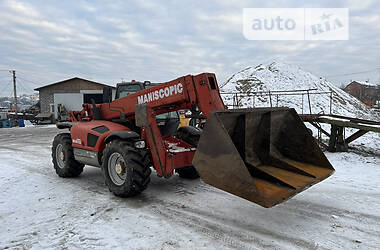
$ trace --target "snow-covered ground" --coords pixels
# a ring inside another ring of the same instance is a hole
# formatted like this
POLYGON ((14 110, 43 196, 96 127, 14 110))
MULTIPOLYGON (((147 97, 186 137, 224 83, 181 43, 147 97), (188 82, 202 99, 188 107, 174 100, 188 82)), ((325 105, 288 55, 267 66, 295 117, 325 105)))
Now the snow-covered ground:
POLYGON ((51 143, 55 134, 59 132, 56 128, 50 126, 39 127, 0 129, 0 249, 160 249, 262 249, 266 248, 281 249, 377 249, 380 245, 380 148, 370 151, 371 141, 379 141, 379 134, 368 133, 349 153, 327 153, 328 158, 336 169, 336 173, 324 181, 299 194, 288 201, 273 208, 267 209, 209 186, 199 180, 191 181, 181 179, 177 176, 167 179, 158 178, 153 173, 151 184, 143 194, 135 198, 125 199, 118 198, 110 193, 104 183, 100 169, 87 167, 79 178, 67 179, 60 178, 55 174, 51 161, 51 143))

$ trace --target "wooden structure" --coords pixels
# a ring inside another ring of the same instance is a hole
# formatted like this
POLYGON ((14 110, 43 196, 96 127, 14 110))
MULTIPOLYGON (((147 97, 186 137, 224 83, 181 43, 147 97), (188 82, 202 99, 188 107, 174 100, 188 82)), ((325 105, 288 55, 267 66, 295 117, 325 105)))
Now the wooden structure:
POLYGON ((329 141, 328 145, 324 144, 321 140, 318 140, 319 144, 324 148, 331 152, 347 151, 349 143, 357 139, 363 135, 370 131, 380 133, 380 122, 348 117, 336 115, 314 114, 308 115, 300 115, 300 116, 304 122, 308 122, 312 125, 317 128, 319 132, 324 134, 329 137, 329 141), (353 128, 358 129, 355 133, 348 137, 345 137, 345 128, 353 128), (330 133, 325 130, 321 127, 320 123, 331 124, 331 131, 330 133))

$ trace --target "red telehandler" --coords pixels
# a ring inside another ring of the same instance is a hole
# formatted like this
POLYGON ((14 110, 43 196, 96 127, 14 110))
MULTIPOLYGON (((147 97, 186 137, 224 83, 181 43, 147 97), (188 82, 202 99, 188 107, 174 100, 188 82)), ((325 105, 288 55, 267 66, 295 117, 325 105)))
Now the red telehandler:
POLYGON ((221 99, 215 75, 211 73, 203 73, 198 75, 189 75, 126 95, 118 93, 119 98, 112 101, 109 91, 105 91, 105 104, 84 104, 82 111, 69 111, 70 122, 56 124, 59 129, 69 128, 70 133, 61 133, 54 138, 52 150, 53 165, 58 175, 62 177, 76 177, 83 171, 84 164, 101 167, 106 184, 115 195, 125 197, 137 195, 148 187, 152 166, 158 176, 168 178, 176 171, 180 177, 194 179, 200 176, 204 182, 265 207, 271 207, 287 199, 329 176, 335 171, 294 109, 284 108, 265 108, 228 110, 221 99), (185 109, 192 110, 192 117, 199 119, 207 119, 204 129, 187 126, 176 129, 165 129, 158 123, 158 116, 185 109))

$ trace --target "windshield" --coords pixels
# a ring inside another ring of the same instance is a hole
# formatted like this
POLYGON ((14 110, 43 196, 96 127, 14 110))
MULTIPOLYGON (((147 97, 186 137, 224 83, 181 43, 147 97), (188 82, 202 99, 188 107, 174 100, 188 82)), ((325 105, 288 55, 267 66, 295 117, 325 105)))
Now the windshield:
POLYGON ((172 112, 160 114, 156 116, 156 119, 179 119, 178 113, 175 111, 172 112))
POLYGON ((140 85, 136 84, 129 84, 127 85, 120 85, 118 88, 117 98, 121 98, 130 94, 135 93, 141 90, 141 89, 140 85))

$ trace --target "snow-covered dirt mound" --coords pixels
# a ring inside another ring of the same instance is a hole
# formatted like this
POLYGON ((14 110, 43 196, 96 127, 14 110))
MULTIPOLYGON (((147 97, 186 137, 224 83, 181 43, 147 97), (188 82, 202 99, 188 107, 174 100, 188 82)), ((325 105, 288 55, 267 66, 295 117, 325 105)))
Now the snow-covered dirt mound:
MULTIPOLYGON (((309 72, 302 70, 299 66, 288 64, 277 60, 266 64, 261 64, 255 67, 248 67, 236 73, 225 83, 220 86, 223 99, 227 105, 233 105, 233 95, 227 93, 235 92, 244 93, 260 92, 317 89, 310 92, 310 98, 312 113, 330 113, 330 93, 320 94, 312 94, 323 92, 333 92, 332 107, 332 113, 342 115, 366 119, 371 119, 380 120, 379 115, 374 112, 357 99, 337 87, 333 84, 309 72)), ((302 95, 298 94, 296 95, 272 95, 272 106, 290 107, 295 108, 298 113, 309 113, 308 96, 305 94, 302 102, 302 95)), ((264 96, 256 95, 255 97, 251 96, 246 96, 238 98, 238 103, 243 107, 266 107, 270 106, 270 100, 268 95, 264 96)))

